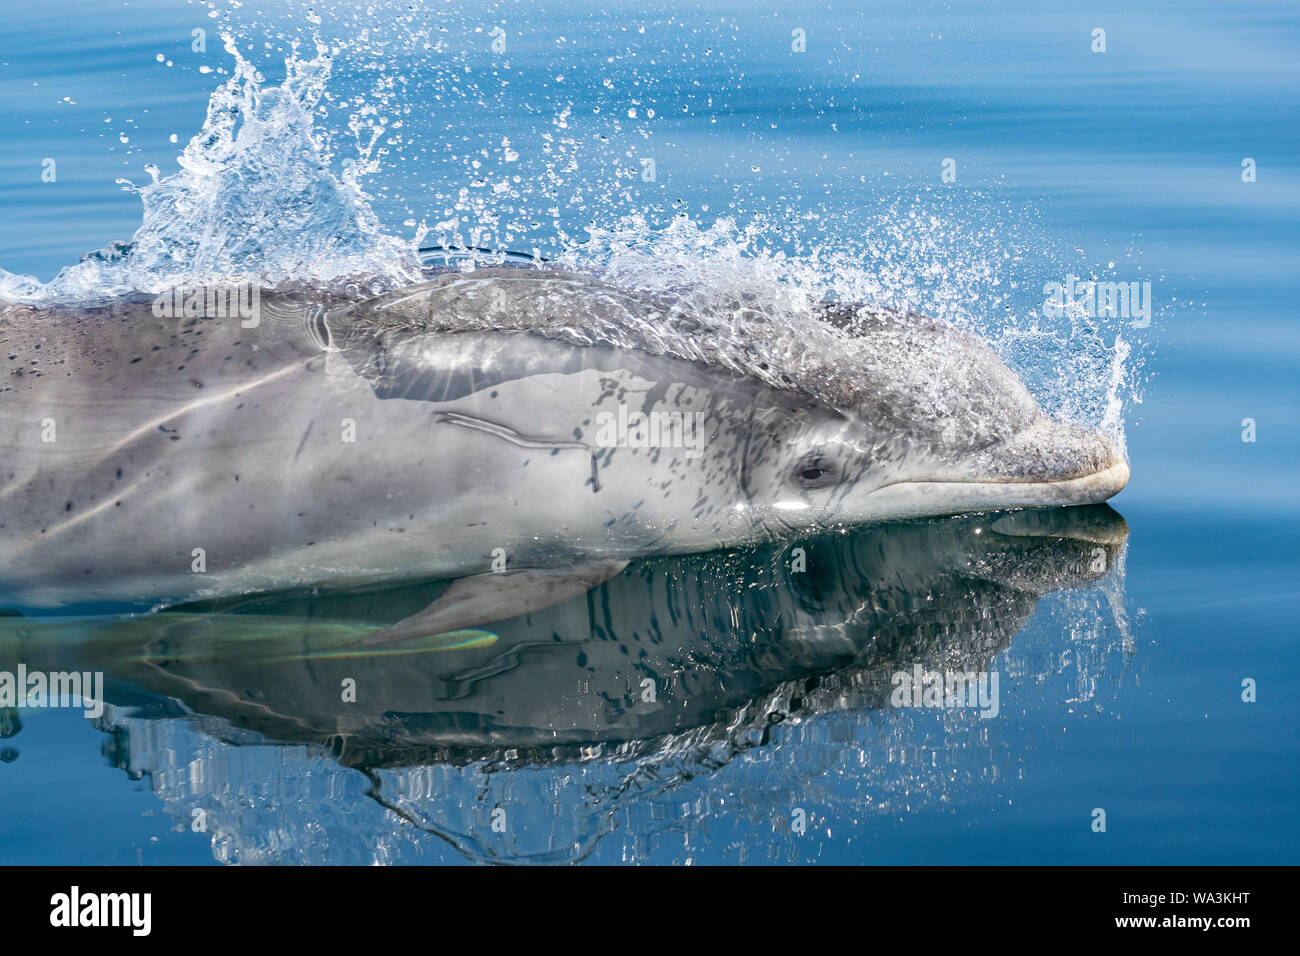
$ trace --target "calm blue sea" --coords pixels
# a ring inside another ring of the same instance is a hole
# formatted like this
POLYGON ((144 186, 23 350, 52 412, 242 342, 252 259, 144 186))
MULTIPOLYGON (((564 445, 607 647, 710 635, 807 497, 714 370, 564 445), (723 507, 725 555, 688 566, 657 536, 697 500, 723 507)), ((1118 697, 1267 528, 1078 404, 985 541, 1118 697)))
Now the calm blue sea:
MULTIPOLYGON (((652 228, 682 214, 706 228, 719 216, 763 224, 770 246, 799 256, 835 247, 861 252, 862 266, 1003 309, 988 329, 1040 308, 1043 284, 1072 275, 1151 283, 1152 321, 1110 322, 1134 350, 1121 394, 1132 481, 1111 504, 1128 528, 1127 543, 1099 580, 1055 579, 1021 615, 954 570, 931 529, 907 550, 924 566, 901 592, 917 606, 879 626, 896 642, 883 662, 987 660, 962 643, 989 625, 1000 710, 890 710, 840 663, 802 668, 784 658, 776 681, 803 681, 811 704, 785 703, 759 728, 730 699, 701 720, 711 740, 618 757, 507 758, 491 767, 435 750, 357 764, 291 731, 294 690, 210 663, 169 684, 90 627, 25 634, 0 627, 0 661, 43 658, 102 668, 112 688, 104 717, 30 708, 0 714, 0 863, 461 862, 506 858, 669 863, 1300 863, 1300 493, 1300 10, 1293 2, 1003 3, 709 3, 648 15, 646 3, 336 4, 317 26, 307 5, 251 0, 240 5, 153 1, 10 0, 0 55, 0 268, 42 280, 140 226, 140 199, 114 182, 176 172, 178 153, 203 124, 209 95, 233 67, 221 30, 277 84, 289 42, 313 54, 313 31, 335 48, 327 95, 316 112, 335 169, 374 162, 359 180, 387 233, 551 252, 569 237, 640 215, 652 228), (222 704, 231 696, 262 701, 274 721, 222 704)), ((708 577, 710 565, 643 568, 647 582, 708 577)), ((749 658, 733 667, 758 700, 770 692, 749 658)), ((879 610, 893 599, 872 581, 846 589, 879 610)), ((1025 547, 1016 555, 1040 575, 1057 560, 1025 547)), ((888 554, 889 532, 871 532, 858 552, 888 554)), ((374 712, 384 728, 409 718, 406 705, 374 712)), ((1053 358, 1037 374, 1050 392, 1053 358)))

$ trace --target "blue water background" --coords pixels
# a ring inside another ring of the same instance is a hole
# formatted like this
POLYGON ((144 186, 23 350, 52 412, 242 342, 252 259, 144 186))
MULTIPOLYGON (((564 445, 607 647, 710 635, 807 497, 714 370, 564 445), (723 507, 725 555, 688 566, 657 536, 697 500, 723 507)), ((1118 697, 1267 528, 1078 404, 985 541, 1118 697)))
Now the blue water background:
MULTIPOLYGON (((698 810, 642 850, 643 860, 733 861, 749 842, 750 857, 881 863, 1295 863, 1300 860, 1300 649, 1295 618, 1300 578, 1300 320, 1300 9, 1292 3, 1006 3, 973 8, 910 2, 795 5, 725 3, 648 17, 629 3, 484 6, 482 28, 504 21, 512 32, 511 83, 499 100, 471 108, 441 103, 438 123, 471 143, 551 126, 557 74, 578 115, 628 106, 601 84, 608 71, 646 77, 637 95, 662 114, 653 145, 658 181, 641 185, 647 202, 699 216, 815 209, 832 234, 887 195, 948 193, 933 202, 969 220, 999 222, 1011 209, 1049 253, 1025 264, 1020 306, 1031 309, 1074 249, 1080 271, 1116 260, 1118 277, 1152 280, 1158 314, 1150 330, 1132 332, 1147 356, 1140 401, 1126 410, 1133 480, 1114 504, 1130 525, 1125 596, 1136 640, 1122 680, 1082 708, 1036 695, 1032 681, 1004 689, 1004 716, 984 729, 1007 760, 997 787, 955 781, 944 799, 885 814, 836 812, 788 853, 764 855, 763 837, 709 798, 722 792, 747 805, 788 807, 804 784, 788 765, 727 767, 678 796, 698 810), (1090 832, 1091 808, 1107 808, 1108 833, 1090 832), (1107 53, 1090 52, 1092 28, 1107 29, 1107 53), (958 181, 940 184, 943 158, 957 159, 958 181), (791 29, 807 30, 807 53, 790 52, 791 29), (1258 703, 1241 702, 1241 681, 1258 681, 1258 703), (1242 158, 1256 160, 1258 181, 1242 182, 1242 158), (1242 442, 1242 419, 1257 422, 1257 442, 1242 442)), ((208 95, 229 62, 213 34, 206 55, 190 52, 192 28, 216 29, 204 6, 154 0, 115 5, 47 0, 6 5, 0 69, 0 266, 46 279, 84 253, 130 235, 139 223, 139 201, 114 179, 147 180, 146 161, 172 171, 179 148, 201 124, 208 95), (43 158, 57 159, 58 182, 41 182, 43 158)), ((210 863, 212 842, 167 816, 145 781, 132 781, 104 761, 105 738, 75 712, 25 713, 17 761, 0 765, 0 862, 210 863)), ((393 233, 409 235, 404 219, 437 216, 435 192, 456 192, 466 172, 430 139, 424 157, 382 170, 365 184, 393 233)), ((452 35, 446 42, 492 69, 485 34, 452 35)), ((575 232, 600 213, 598 196, 565 211, 575 232)), ((368 86, 341 59, 330 89, 368 86)), ((385 810, 362 801, 348 811, 382 828, 385 810)), ((275 791, 273 760, 248 772, 275 791)), ((457 862, 458 856, 432 843, 427 860, 457 862)), ((547 223, 521 245, 549 243, 547 223)), ((592 859, 617 863, 614 840, 592 859)), ((393 59, 392 72, 432 68, 393 59)), ((291 6, 283 22, 305 26, 291 6)))

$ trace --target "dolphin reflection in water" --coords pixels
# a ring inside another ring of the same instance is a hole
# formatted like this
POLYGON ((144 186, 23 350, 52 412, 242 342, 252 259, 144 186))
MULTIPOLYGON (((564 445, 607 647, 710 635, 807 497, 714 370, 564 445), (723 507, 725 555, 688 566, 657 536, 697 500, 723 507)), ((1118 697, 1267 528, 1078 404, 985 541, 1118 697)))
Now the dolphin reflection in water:
POLYGON ((174 715, 165 700, 270 741, 326 746, 343 765, 365 768, 487 761, 554 764, 603 757, 634 758, 763 729, 788 717, 838 709, 890 707, 901 672, 985 673, 1049 591, 1087 586, 1110 572, 1128 535, 1124 520, 1106 505, 901 522, 745 550, 647 560, 568 602, 473 629, 372 648, 358 641, 447 585, 198 604, 164 613, 122 618, 0 618, 0 663, 25 661, 29 669, 104 671, 111 703, 174 715))
MULTIPOLYGON (((892 786, 902 807, 950 789, 960 780, 924 758, 898 763, 895 748, 925 748, 921 727, 889 720, 889 760, 869 727, 895 703, 900 673, 1002 673, 1001 694, 1057 672, 1040 673, 1003 653, 1049 591, 1090 587, 1113 572, 1128 536, 1125 521, 1106 505, 908 521, 741 550, 646 560, 568 602, 462 632, 374 647, 357 640, 429 601, 446 583, 405 589, 215 601, 162 613, 120 618, 0 618, 0 666, 104 672, 109 705, 98 725, 113 736, 104 753, 134 778, 144 777, 185 829, 202 809, 216 858, 228 862, 380 862, 426 858, 432 843, 481 862, 563 862, 583 859, 619 830, 627 853, 669 825, 689 780, 713 776, 743 753, 770 765, 800 793, 832 785, 856 806, 879 806, 892 786), (515 815, 509 840, 490 831, 485 793, 497 793, 515 815), (851 781, 814 770, 825 767, 853 766, 851 781), (866 732, 868 751, 853 755, 866 732)), ((981 747, 979 710, 944 713, 943 760, 973 759, 984 776, 1003 759, 981 747)), ((776 832, 766 852, 798 853, 801 844, 776 832)))

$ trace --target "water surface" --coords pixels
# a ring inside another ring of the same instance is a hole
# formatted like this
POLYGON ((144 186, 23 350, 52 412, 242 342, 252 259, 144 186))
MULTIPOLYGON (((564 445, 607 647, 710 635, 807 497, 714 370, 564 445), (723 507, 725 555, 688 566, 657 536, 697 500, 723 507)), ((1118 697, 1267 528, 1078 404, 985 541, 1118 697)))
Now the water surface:
MULTIPOLYGON (((1104 375, 1118 337, 1132 348, 1119 398, 1134 478, 1108 510, 997 531, 995 515, 940 520, 804 543, 816 558, 807 579, 789 573, 789 543, 743 552, 643 562, 581 600, 448 647, 392 658, 338 661, 331 648, 432 593, 296 597, 215 617, 205 608, 135 620, 0 618, 0 666, 48 661, 105 671, 110 707, 93 722, 74 709, 7 712, 0 777, 0 862, 441 862, 516 859, 608 862, 1295 863, 1300 849, 1295 630, 1298 561, 1296 243, 1300 209, 1296 88, 1300 20, 1292 4, 1006 5, 974 15, 934 4, 788 10, 736 3, 649 17, 627 4, 419 12, 431 49, 402 6, 326 16, 324 35, 353 41, 335 56, 317 126, 331 136, 330 168, 376 166, 358 179, 386 235, 519 248, 551 254, 632 214, 656 260, 704 284, 758 271, 921 306, 997 337, 1047 406, 1098 420, 1108 406, 1104 375), (1045 284, 1071 274, 1153 283, 1151 325, 1113 318, 1059 337, 1033 334, 1045 284), (915 665, 997 672, 999 711, 890 707, 890 677, 915 665), (322 704, 344 667, 383 690, 366 709, 339 712, 322 704), (649 241, 679 213, 696 226, 695 238, 649 241), (382 156, 349 143, 349 113, 364 144, 380 115, 382 156), (645 672, 629 670, 616 646, 648 648, 645 672), (644 676, 665 692, 657 708, 638 709, 644 676), (544 740, 553 707, 570 723, 563 740, 544 740), (491 29, 504 24, 508 56, 493 54, 491 29), (557 632, 571 644, 517 651, 557 632), (1107 52, 1090 51, 1094 27, 1107 30, 1107 52), (1107 832, 1092 832, 1093 809, 1106 809, 1107 832), (1242 159, 1255 160, 1257 181, 1242 182, 1242 159), (790 49, 793 30, 806 31, 806 53, 790 49)), ((115 9, 58 1, 11 12, 0 74, 0 267, 46 281, 85 252, 131 237, 141 222, 140 201, 113 181, 149 182, 146 162, 168 175, 233 63, 216 34, 226 24, 273 85, 282 78, 286 39, 312 32, 303 7, 281 2, 219 11, 155 0, 115 9), (208 30, 206 53, 192 51, 194 28, 208 30), (44 158, 57 160, 57 181, 41 181, 44 158)))

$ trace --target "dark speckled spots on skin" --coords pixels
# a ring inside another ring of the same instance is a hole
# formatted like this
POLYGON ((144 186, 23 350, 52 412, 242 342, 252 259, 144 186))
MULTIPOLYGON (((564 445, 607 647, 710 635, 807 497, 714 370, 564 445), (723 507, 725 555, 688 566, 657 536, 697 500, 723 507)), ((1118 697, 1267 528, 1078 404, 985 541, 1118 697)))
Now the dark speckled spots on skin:
POLYGON ((120 467, 116 469, 115 475, 115 479, 120 480, 123 476, 123 471, 120 467))

